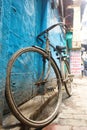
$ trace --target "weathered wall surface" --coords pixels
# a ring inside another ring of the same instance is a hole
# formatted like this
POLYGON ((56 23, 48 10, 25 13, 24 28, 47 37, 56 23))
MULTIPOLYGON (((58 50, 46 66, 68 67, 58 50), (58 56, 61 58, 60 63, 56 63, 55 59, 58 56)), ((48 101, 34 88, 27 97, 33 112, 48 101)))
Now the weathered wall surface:
MULTIPOLYGON (((4 97, 4 93, 6 76, 6 72, 7 64, 10 58, 15 52, 21 48, 34 45, 39 45, 40 47, 40 43, 37 42, 36 37, 39 33, 51 25, 52 25, 58 22, 59 20, 58 15, 59 17, 58 10, 56 9, 52 9, 50 3, 50 1, 44 0, 4 0, 0 0, 0 93, 1 91, 0 98, 0 112, 2 115, 2 110, 4 110, 3 103, 5 98, 2 97, 4 97), (2 92, 3 90, 3 94, 2 92)), ((59 26, 57 28, 50 32, 50 38, 52 42, 55 45, 59 44, 60 45, 66 44, 65 43, 62 32, 59 26)))

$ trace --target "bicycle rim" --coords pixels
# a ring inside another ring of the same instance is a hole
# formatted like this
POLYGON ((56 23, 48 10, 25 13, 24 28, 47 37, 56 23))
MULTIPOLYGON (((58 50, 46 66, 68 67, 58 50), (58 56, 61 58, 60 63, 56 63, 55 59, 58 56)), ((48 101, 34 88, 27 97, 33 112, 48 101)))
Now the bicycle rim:
POLYGON ((30 126, 37 127, 41 127, 46 125, 52 121, 56 116, 58 113, 59 108, 61 101, 61 82, 59 73, 54 61, 53 61, 52 57, 50 60, 51 64, 51 68, 50 73, 48 79, 44 80, 45 75, 46 76, 49 60, 48 56, 45 52, 40 49, 33 47, 29 48, 22 49, 15 53, 12 57, 8 64, 7 72, 6 85, 6 96, 8 104, 11 110, 18 120, 23 123, 30 126), (43 59, 45 59, 45 71, 43 76, 41 75, 43 70, 43 59), (43 77, 41 83, 41 79, 39 82, 40 77, 43 77))
POLYGON ((64 74, 64 78, 65 82, 64 83, 67 95, 70 96, 72 95, 72 89, 73 85, 72 87, 73 81, 73 80, 72 76, 68 76, 71 74, 70 71, 69 65, 67 61, 63 61, 64 72, 63 76, 64 74))

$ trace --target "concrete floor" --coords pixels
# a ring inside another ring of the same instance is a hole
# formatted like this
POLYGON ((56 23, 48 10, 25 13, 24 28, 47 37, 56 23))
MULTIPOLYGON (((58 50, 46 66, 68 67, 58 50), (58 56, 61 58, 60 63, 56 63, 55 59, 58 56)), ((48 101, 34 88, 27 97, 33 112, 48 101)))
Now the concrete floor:
MULTIPOLYGON (((74 80, 74 84, 73 93, 72 97, 68 98, 65 97, 63 93, 63 101, 61 105, 59 116, 52 122, 52 124, 42 129, 45 130, 87 130, 87 77, 83 77, 85 78, 75 78, 74 80)), ((4 128, 0 128, 0 130, 29 130, 32 128, 28 128, 24 126, 21 124, 20 123, 14 116, 10 115, 8 115, 8 116, 4 118, 3 124, 4 128), (11 119, 10 120, 10 121, 7 120, 11 119)))

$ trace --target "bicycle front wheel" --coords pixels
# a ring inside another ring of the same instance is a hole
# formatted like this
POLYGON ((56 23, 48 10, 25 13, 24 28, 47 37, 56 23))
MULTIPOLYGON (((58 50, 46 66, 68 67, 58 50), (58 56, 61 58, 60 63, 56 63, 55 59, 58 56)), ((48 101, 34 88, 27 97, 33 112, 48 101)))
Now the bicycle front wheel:
POLYGON ((61 101, 62 96, 61 91, 61 80, 59 72, 57 67, 53 59, 48 57, 47 53, 41 49, 36 47, 31 47, 29 48, 21 49, 13 55, 8 64, 7 70, 6 87, 6 96, 7 102, 11 110, 18 120, 23 123, 30 126, 35 127, 42 127, 48 124, 55 118, 58 113, 59 108, 61 101), (48 71, 48 65, 50 61, 50 70, 49 75, 46 80, 45 78, 48 71))

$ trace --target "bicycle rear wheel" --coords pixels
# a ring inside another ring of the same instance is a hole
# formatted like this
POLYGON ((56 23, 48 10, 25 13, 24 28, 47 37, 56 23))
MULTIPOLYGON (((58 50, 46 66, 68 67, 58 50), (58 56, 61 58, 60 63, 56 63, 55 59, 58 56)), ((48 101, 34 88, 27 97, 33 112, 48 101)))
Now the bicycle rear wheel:
POLYGON ((36 47, 31 47, 29 48, 21 49, 13 55, 8 64, 7 70, 6 87, 6 96, 7 102, 11 110, 18 120, 23 123, 30 126, 38 128, 38 127, 42 127, 48 124, 55 118, 58 113, 59 108, 61 101, 62 96, 61 89, 61 81, 59 72, 57 67, 53 59, 48 57, 47 53, 41 49, 36 47), (49 59, 51 64, 49 76, 46 80, 45 78, 46 74, 48 70, 49 59), (44 73, 43 74, 43 69, 44 71, 44 73), (44 68, 45 65, 45 69, 42 68, 44 68))
POLYGON ((72 95, 73 81, 73 76, 70 72, 70 69, 68 61, 64 60, 63 62, 62 60, 62 69, 63 73, 62 71, 63 75, 62 73, 63 77, 63 80, 66 91, 66 92, 70 98, 71 94, 72 95))

